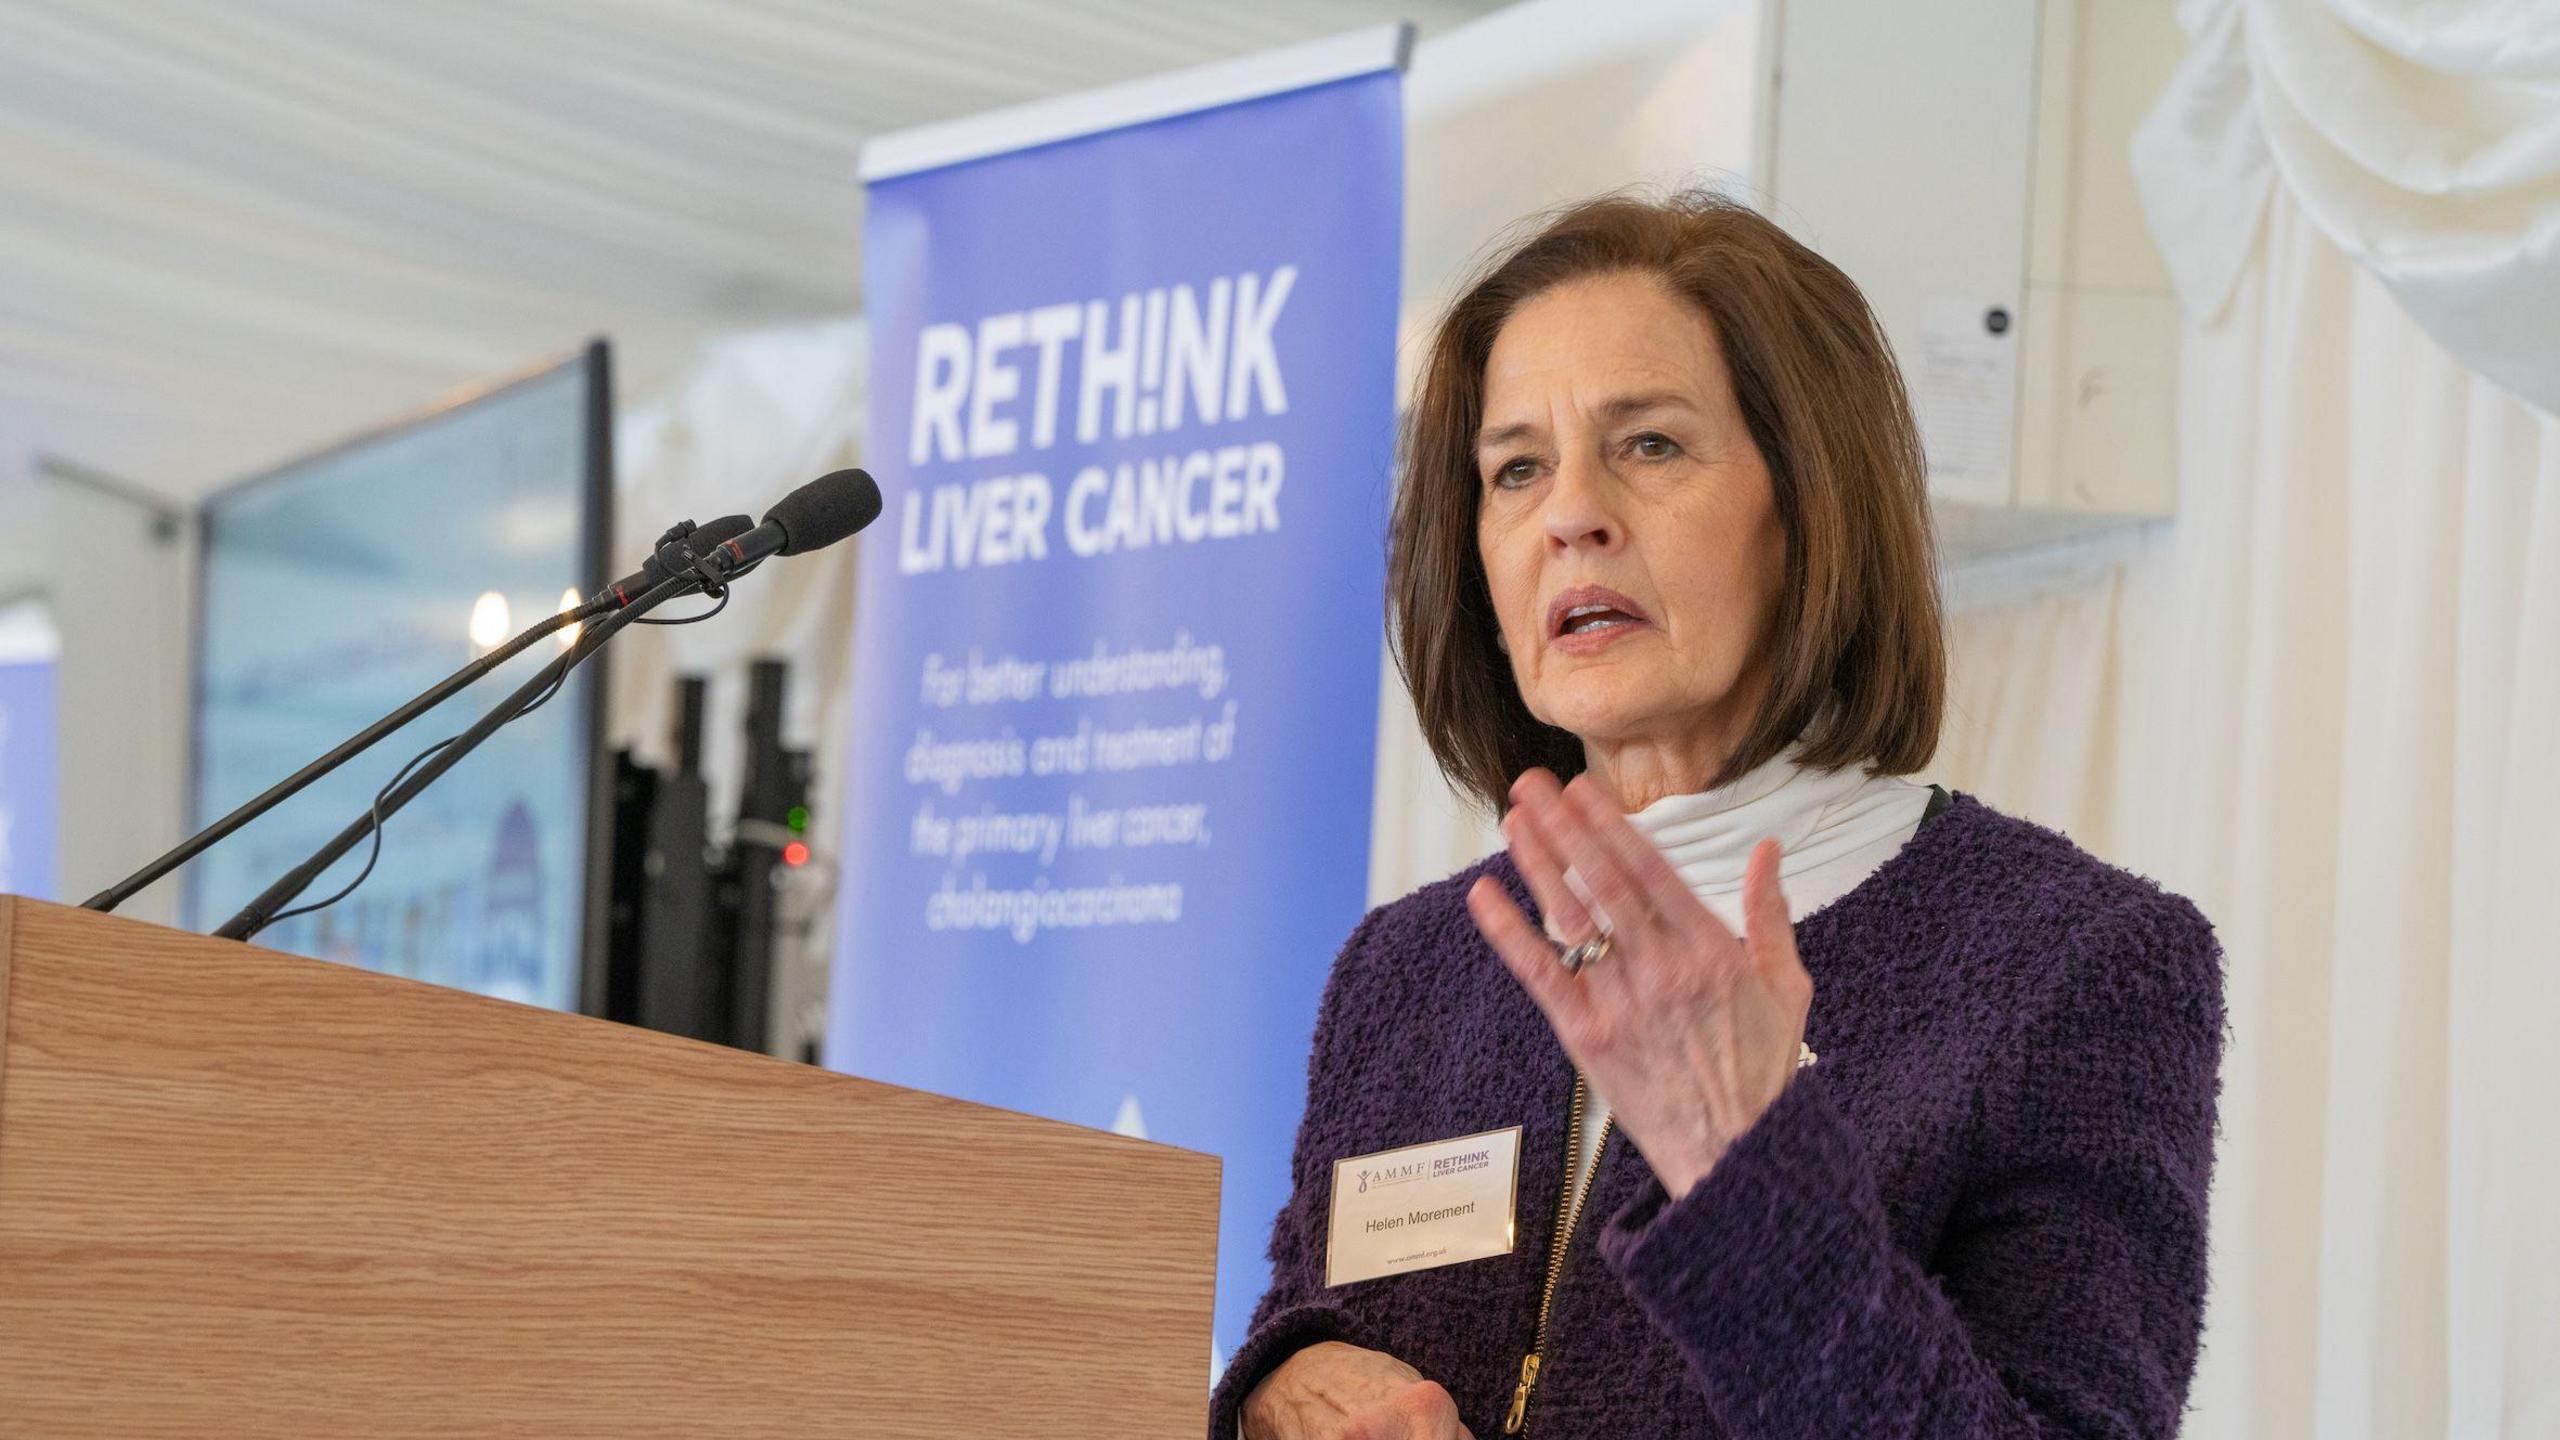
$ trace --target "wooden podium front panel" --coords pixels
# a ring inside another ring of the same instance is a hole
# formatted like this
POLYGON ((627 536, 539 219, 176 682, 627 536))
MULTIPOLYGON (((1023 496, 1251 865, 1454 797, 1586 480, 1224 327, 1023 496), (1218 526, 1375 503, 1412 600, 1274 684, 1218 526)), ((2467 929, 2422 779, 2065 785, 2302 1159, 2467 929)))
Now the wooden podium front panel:
POLYGON ((1204 1423, 1218 1179, 1215 1159, 632 1029, 58 907, 0 898, 0 1436, 856 1435, 870 1437, 1197 1437, 1204 1423))

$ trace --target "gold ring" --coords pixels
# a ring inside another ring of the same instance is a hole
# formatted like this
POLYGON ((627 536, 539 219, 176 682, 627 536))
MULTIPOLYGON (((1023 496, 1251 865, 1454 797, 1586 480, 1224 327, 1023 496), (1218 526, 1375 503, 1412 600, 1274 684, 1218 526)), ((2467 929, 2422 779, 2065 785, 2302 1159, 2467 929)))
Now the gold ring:
POLYGON ((1569 975, 1577 975, 1586 968, 1605 958, 1610 948, 1612 936, 1604 927, 1598 934, 1561 952, 1559 960, 1569 975))

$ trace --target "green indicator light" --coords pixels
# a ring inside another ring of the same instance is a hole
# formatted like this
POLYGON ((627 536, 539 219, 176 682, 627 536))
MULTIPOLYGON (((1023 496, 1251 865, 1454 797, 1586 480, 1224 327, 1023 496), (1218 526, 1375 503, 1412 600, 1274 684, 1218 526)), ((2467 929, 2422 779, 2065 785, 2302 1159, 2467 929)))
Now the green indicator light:
POLYGON ((810 814, 807 806, 794 806, 787 813, 785 822, 788 829, 795 834, 805 832, 809 822, 810 814))

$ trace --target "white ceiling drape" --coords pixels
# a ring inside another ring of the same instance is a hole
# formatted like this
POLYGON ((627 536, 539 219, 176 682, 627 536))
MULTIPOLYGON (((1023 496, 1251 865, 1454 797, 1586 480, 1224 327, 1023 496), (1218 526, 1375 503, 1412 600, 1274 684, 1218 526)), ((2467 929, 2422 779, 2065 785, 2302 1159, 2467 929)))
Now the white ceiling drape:
POLYGON ((2422 328, 2471 369, 2547 412, 2560 414, 2560 352, 2550 340, 2560 321, 2560 0, 2188 0, 2179 8, 2193 48, 2134 141, 2135 170, 2164 256, 2193 319, 2205 320, 2225 305, 2250 257, 2271 196, 2280 184, 2320 233, 2384 284, 2422 328))
POLYGON ((684 370, 705 337, 857 310, 859 209, 854 156, 866 136, 1406 17, 1427 31, 1497 8, 1490 0, 1076 0, 447 0, 430 6, 386 0, 0 0, 0 470, 46 450, 172 493, 190 494, 453 391, 562 353, 600 332, 615 340, 625 395, 650 396, 684 370))

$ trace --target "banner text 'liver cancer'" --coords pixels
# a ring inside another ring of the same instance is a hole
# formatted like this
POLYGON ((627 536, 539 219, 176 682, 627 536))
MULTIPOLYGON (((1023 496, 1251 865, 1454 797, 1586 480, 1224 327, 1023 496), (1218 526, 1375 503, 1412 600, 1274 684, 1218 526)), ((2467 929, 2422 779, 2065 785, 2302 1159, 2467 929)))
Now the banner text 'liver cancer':
POLYGON ((1288 410, 1288 395, 1274 336, 1298 273, 1294 265, 1269 270, 988 315, 969 325, 938 322, 918 332, 907 456, 912 466, 993 459, 1163 435, 1162 453, 1081 466, 1060 491, 1040 469, 911 488, 902 499, 898 566, 907 574, 1042 561, 1056 548, 1082 559, 1141 548, 1237 538, 1278 529, 1286 464, 1279 444, 1243 435, 1217 444, 1185 444, 1173 438, 1288 410))

